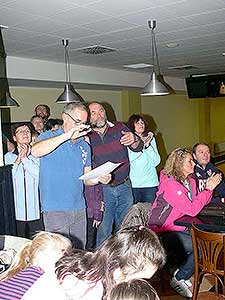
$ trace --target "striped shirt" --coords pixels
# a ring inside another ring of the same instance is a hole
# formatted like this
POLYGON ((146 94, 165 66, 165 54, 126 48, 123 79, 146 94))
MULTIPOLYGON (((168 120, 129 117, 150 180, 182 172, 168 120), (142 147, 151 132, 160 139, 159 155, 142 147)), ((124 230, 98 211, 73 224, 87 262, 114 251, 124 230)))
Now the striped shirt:
POLYGON ((101 134, 95 132, 91 132, 89 136, 92 148, 93 156, 93 166, 96 167, 108 161, 114 162, 118 162, 122 163, 116 170, 112 172, 112 183, 116 184, 120 182, 129 176, 129 165, 128 152, 127 147, 123 146, 120 142, 122 135, 121 131, 126 131, 124 132, 130 131, 127 126, 120 122, 116 122, 114 123, 108 122, 108 126, 105 132, 101 134))
POLYGON ((20 300, 27 291, 40 277, 40 276, 44 274, 44 271, 37 267, 31 266, 33 267, 28 267, 23 270, 11 278, 3 281, 0 281, 0 300, 20 300))

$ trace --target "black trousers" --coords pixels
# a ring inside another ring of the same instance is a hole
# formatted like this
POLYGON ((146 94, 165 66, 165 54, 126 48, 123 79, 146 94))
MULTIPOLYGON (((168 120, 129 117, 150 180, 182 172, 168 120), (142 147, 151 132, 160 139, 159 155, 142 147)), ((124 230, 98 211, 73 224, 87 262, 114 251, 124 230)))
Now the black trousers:
POLYGON ((16 221, 17 227, 17 236, 23 237, 26 238, 32 238, 33 235, 40 231, 42 231, 44 230, 44 226, 42 218, 40 219, 39 219, 31 221, 16 221))
POLYGON ((95 227, 93 227, 93 220, 92 218, 88 218, 87 221, 87 239, 86 246, 86 250, 91 251, 95 249, 96 245, 96 240, 97 228, 95 227))

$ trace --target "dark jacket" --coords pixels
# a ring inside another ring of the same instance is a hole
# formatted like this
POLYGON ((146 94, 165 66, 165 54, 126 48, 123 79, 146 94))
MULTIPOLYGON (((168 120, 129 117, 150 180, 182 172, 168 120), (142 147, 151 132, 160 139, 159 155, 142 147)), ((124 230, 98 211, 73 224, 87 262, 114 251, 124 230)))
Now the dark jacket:
POLYGON ((89 186, 85 186, 85 190, 84 193, 86 201, 87 211, 87 217, 93 219, 97 221, 101 221, 103 216, 103 212, 102 208, 103 204, 103 193, 101 184, 97 184, 99 185, 89 186))
POLYGON ((203 167, 196 162, 198 161, 195 161, 196 164, 194 169, 197 187, 199 192, 205 189, 206 182, 207 178, 211 176, 214 173, 221 173, 222 175, 222 180, 221 182, 214 190, 213 196, 211 202, 220 202, 221 200, 221 198, 225 198, 225 184, 224 177, 223 173, 219 170, 210 162, 207 164, 205 169, 201 168, 203 167))

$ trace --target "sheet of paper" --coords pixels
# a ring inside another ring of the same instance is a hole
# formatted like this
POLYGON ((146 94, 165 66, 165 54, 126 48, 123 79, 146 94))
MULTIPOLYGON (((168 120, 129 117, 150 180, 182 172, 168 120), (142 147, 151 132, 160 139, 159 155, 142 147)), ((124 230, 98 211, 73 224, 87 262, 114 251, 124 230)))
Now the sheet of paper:
POLYGON ((79 177, 79 179, 84 180, 92 180, 92 181, 97 183, 98 181, 98 177, 104 175, 111 173, 112 171, 118 167, 121 163, 114 163, 109 161, 103 164, 96 168, 95 168, 89 172, 79 177))

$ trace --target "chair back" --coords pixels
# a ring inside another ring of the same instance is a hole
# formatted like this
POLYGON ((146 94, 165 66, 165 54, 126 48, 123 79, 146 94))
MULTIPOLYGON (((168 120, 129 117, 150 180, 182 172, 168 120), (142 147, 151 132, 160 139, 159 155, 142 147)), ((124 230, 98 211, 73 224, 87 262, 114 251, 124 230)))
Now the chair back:
POLYGON ((194 253, 195 273, 195 280, 197 280, 196 285, 200 285, 202 278, 205 274, 210 274, 214 276, 215 282, 215 289, 217 295, 219 290, 218 287, 218 282, 222 287, 224 292, 225 286, 225 270, 224 272, 225 260, 224 250, 225 242, 225 233, 208 232, 201 230, 192 224, 191 231, 192 240, 194 253))

